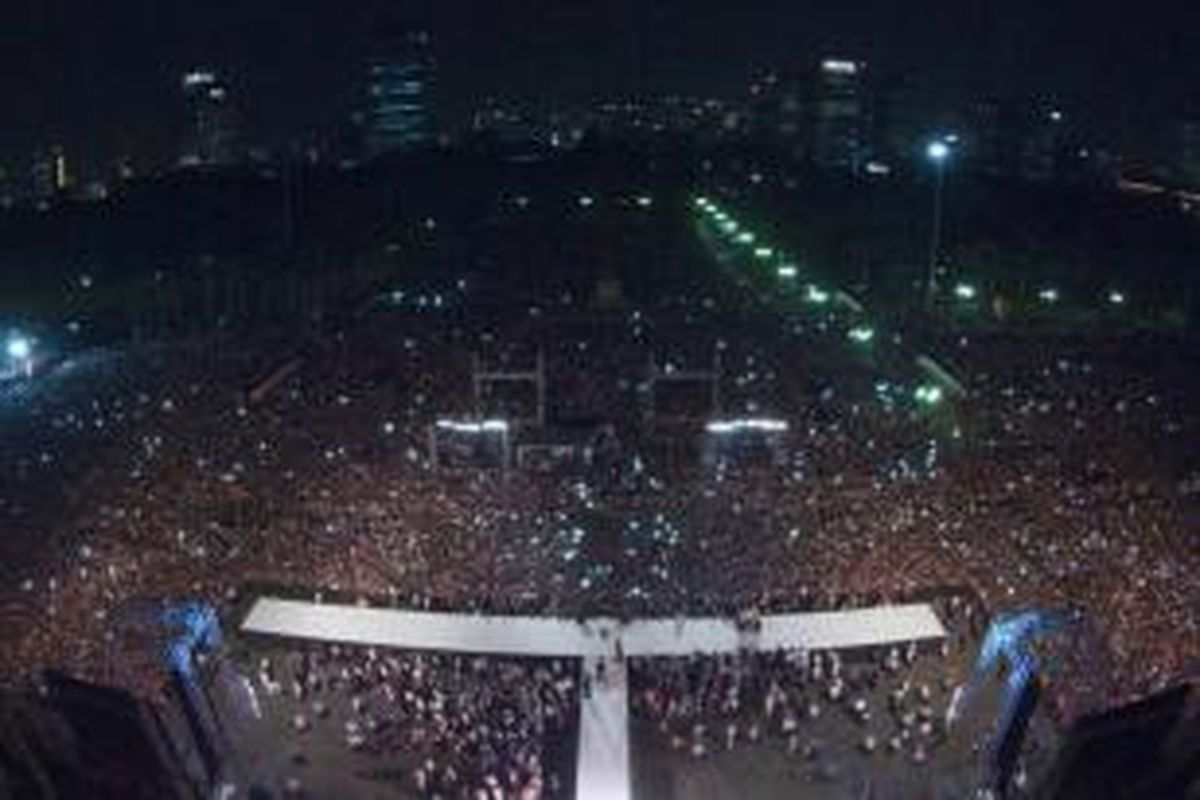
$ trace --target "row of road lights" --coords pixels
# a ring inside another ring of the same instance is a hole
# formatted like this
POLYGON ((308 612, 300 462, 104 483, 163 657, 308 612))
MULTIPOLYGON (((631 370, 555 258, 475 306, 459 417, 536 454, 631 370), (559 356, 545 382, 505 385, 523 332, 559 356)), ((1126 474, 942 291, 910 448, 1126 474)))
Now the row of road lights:
MULTIPOLYGON (((790 281, 798 277, 799 271, 795 263, 787 259, 778 251, 757 241, 754 233, 742 229, 730 216, 705 197, 699 197, 694 200, 695 205, 710 216, 723 233, 730 237, 733 242, 750 248, 754 258, 764 261, 776 261, 776 275, 781 279, 790 281)), ((847 339, 861 347, 870 347, 876 338, 875 328, 863 321, 852 324, 846 332, 847 339)), ((922 406, 930 407, 938 405, 943 398, 942 388, 933 385, 920 383, 914 391, 914 399, 922 406)), ((805 288, 804 299, 807 303, 817 306, 826 305, 834 299, 832 293, 810 282, 805 288)), ((710 429, 710 432, 727 432, 722 429, 710 429)), ((948 151, 941 156, 948 155, 948 151)))
MULTIPOLYGON (((937 292, 937 272, 940 256, 943 221, 943 200, 946 166, 953 153, 953 144, 958 140, 954 134, 932 140, 926 145, 926 155, 934 165, 935 175, 929 256, 925 286, 925 311, 932 313, 937 292)), ((1058 303, 1060 293, 1054 288, 1045 288, 1038 291, 1038 299, 1045 304, 1058 303)), ((966 284, 958 284, 955 288, 955 296, 964 300, 973 300, 977 294, 975 288, 966 284)), ((1120 306, 1126 303, 1126 294, 1117 290, 1110 290, 1105 297, 1112 306, 1120 306)))

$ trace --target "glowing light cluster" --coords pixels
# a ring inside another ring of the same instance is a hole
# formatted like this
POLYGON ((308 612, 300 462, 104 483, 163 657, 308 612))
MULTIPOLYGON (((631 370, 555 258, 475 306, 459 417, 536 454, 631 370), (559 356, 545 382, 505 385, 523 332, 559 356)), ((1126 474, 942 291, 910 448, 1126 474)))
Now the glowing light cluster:
POLYGON ((917 401, 925 405, 936 405, 943 399, 943 392, 940 387, 932 385, 922 385, 917 387, 914 392, 914 396, 917 401))
POLYGON ((29 339, 18 335, 10 339, 7 344, 6 351, 11 358, 22 361, 27 360, 32 356, 32 344, 29 339))
POLYGON ((750 431, 772 433, 784 432, 788 430, 788 423, 783 420, 767 418, 739 418, 737 419, 709 421, 706 425, 706 432, 714 434, 729 434, 750 431))
POLYGON ((437 429, 461 433, 477 434, 491 432, 507 432, 509 427, 507 421, 494 419, 475 422, 468 422, 449 420, 437 420, 436 425, 437 429))
POLYGON ((821 68, 826 73, 837 74, 854 75, 860 71, 860 64, 854 61, 835 59, 827 59, 822 62, 821 68))
POLYGON ((847 335, 850 340, 864 344, 868 343, 874 339, 875 333, 873 329, 864 325, 851 327, 847 335))

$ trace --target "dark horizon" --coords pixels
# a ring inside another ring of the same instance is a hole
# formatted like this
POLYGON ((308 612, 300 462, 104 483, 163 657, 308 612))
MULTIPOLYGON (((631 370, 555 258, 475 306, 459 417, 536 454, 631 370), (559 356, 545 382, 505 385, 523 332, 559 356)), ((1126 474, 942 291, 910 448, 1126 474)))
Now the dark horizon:
POLYGON ((558 106, 607 97, 673 92, 731 97, 741 94, 757 72, 771 68, 795 68, 832 54, 866 60, 876 74, 912 76, 945 100, 978 96, 1044 97, 1081 112, 1096 136, 1138 134, 1189 107, 1185 77, 1200 74, 1200 9, 1182 4, 1131 17, 1113 3, 1070 0, 1052 9, 1037 1, 962 4, 933 0, 901 4, 860 0, 807 10, 773 8, 773 4, 661 3, 648 10, 629 0, 589 8, 531 1, 481 9, 464 2, 360 3, 351 13, 330 2, 269 3, 263 0, 220 6, 185 0, 87 4, 58 0, 14 0, 0 9, 0 74, 10 122, 0 134, 0 164, 20 166, 36 148, 62 143, 74 164, 94 165, 125 155, 153 163, 174 154, 180 120, 179 76, 194 66, 212 67, 229 83, 249 141, 270 147, 332 128, 347 117, 361 88, 361 65, 371 24, 384 9, 431 30, 438 64, 437 106, 443 127, 458 125, 488 97, 558 106))

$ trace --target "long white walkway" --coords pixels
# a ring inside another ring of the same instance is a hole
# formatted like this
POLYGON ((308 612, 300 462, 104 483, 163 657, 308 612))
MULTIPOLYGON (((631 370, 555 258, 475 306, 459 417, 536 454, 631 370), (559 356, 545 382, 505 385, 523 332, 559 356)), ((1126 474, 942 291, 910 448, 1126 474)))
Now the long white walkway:
MULTIPOLYGON (((613 658, 606 661, 606 675, 604 683, 593 681, 590 697, 586 697, 581 701, 579 740, 576 775, 576 800, 627 800, 630 796, 630 751, 628 739, 629 725, 629 708, 626 660, 613 658)), ((584 661, 584 668, 590 667, 592 662, 584 661)))
POLYGON ((746 646, 759 649, 777 648, 838 649, 945 637, 945 630, 931 607, 923 603, 832 612, 804 613, 763 617, 761 632, 749 638, 725 618, 654 619, 634 621, 618 628, 616 619, 596 619, 581 624, 570 619, 421 612, 261 598, 256 601, 242 625, 242 631, 306 639, 403 648, 529 656, 595 657, 614 653, 614 640, 618 629, 625 655, 686 655, 698 652, 729 652, 746 646))
POLYGON ((584 669, 594 672, 597 660, 606 660, 606 681, 592 681, 592 694, 581 702, 578 762, 576 776, 577 800, 629 800, 631 792, 626 661, 617 655, 618 640, 623 656, 663 656, 779 648, 840 649, 943 638, 947 635, 933 608, 924 603, 830 612, 779 615, 762 618, 761 630, 752 634, 740 633, 730 621, 719 618, 646 619, 620 625, 613 618, 580 622, 559 618, 517 617, 405 611, 259 597, 241 626, 244 632, 302 639, 392 647, 524 656, 582 657, 584 669))

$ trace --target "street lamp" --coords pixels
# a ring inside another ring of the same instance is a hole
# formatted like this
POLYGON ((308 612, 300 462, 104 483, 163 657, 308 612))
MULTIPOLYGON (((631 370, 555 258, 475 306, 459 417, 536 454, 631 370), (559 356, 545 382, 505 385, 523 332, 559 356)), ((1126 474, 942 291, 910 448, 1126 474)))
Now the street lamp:
POLYGON ((932 311, 936 287, 936 270, 939 257, 942 221, 942 198, 945 168, 945 164, 951 153, 951 148, 945 139, 937 139, 927 144, 926 156, 934 163, 936 173, 930 250, 926 288, 926 310, 932 311))

